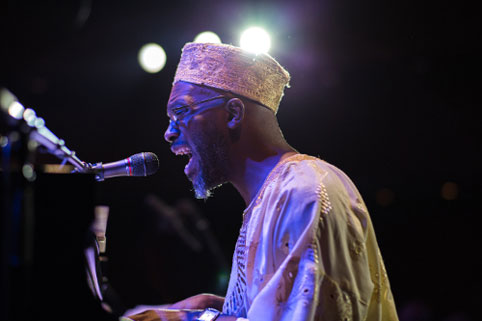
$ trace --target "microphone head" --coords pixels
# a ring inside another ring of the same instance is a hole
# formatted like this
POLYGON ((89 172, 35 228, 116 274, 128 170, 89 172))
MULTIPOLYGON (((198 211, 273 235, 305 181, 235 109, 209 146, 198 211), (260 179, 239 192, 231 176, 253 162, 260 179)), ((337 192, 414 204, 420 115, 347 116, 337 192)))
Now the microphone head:
POLYGON ((142 152, 129 157, 131 163, 132 169, 132 176, 147 176, 156 173, 159 168, 159 160, 156 154, 149 152, 142 152))

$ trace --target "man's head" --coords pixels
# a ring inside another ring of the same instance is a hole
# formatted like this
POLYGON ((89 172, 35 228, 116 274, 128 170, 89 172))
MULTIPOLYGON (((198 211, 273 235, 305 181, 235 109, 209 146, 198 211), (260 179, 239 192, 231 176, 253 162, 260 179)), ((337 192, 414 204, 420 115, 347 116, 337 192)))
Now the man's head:
POLYGON ((171 143, 171 150, 178 155, 188 155, 189 161, 185 168, 185 173, 192 182, 197 198, 207 198, 210 194, 210 190, 219 185, 231 180, 233 173, 233 158, 245 157, 254 145, 253 136, 262 140, 267 128, 275 127, 279 130, 275 116, 283 91, 289 80, 289 75, 274 59, 267 55, 255 56, 233 46, 209 44, 186 44, 176 74, 167 109, 170 122, 164 138, 171 143))

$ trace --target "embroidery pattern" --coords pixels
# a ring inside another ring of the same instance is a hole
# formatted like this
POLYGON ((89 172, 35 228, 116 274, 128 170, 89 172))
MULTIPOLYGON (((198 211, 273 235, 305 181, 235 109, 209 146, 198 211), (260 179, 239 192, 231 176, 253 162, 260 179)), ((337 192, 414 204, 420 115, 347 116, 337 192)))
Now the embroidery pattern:
POLYGON ((223 310, 224 310, 226 314, 231 315, 240 316, 244 309, 244 299, 246 291, 246 241, 247 225, 244 221, 237 242, 236 246, 235 251, 236 260, 235 260, 237 271, 237 277, 235 285, 229 294, 226 298, 223 310))
MULTIPOLYGON (((320 201, 321 213, 325 215, 326 215, 332 210, 332 206, 325 185, 321 182, 317 189, 317 193, 320 201)), ((321 215, 319 219, 322 219, 321 215)))
MULTIPOLYGON (((230 288, 226 296, 223 308, 223 313, 239 317, 245 317, 247 313, 246 300, 246 291, 247 285, 246 276, 247 254, 247 245, 246 243, 247 229, 250 214, 254 210, 250 204, 243 214, 243 224, 236 244, 235 253, 235 259, 233 259, 233 266, 236 270, 236 282, 234 286, 230 288)), ((277 178, 279 173, 287 162, 300 161, 313 158, 308 156, 300 154, 296 154, 279 162, 273 170, 269 174, 260 190, 256 199, 252 205, 259 206, 264 195, 265 189, 277 178)), ((325 186, 321 184, 317 191, 320 198, 322 210, 322 214, 327 214, 332 209, 325 186)))

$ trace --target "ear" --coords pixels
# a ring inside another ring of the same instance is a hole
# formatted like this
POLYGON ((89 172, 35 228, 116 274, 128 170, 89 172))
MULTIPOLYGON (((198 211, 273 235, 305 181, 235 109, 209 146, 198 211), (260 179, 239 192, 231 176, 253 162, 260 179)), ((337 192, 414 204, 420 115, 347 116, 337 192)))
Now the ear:
POLYGON ((229 129, 234 129, 238 127, 239 127, 243 120, 245 115, 245 106, 242 100, 238 98, 232 98, 226 103, 225 108, 229 115, 228 123, 227 124, 229 129))

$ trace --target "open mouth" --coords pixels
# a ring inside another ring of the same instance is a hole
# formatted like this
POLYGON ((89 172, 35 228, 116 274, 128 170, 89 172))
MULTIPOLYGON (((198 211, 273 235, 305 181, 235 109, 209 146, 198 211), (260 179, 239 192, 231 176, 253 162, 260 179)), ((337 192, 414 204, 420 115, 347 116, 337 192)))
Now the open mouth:
POLYGON ((176 155, 181 156, 187 156, 188 158, 188 162, 185 167, 184 172, 189 178, 192 172, 193 156, 192 152, 190 148, 186 146, 181 146, 183 147, 178 147, 173 150, 176 155))

